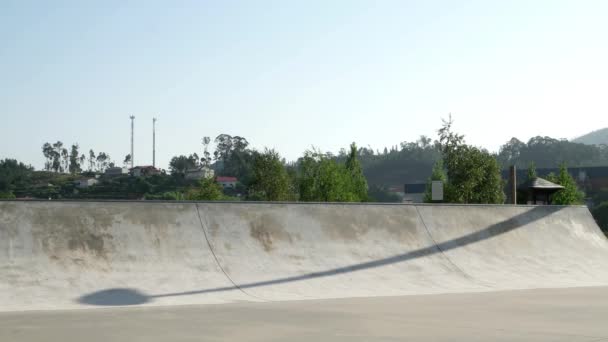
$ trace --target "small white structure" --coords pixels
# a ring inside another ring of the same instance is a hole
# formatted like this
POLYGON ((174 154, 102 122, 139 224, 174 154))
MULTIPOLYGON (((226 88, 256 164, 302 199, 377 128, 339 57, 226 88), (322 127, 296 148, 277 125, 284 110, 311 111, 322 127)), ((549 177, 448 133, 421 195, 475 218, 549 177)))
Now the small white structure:
POLYGON ((432 194, 432 201, 443 201, 444 197, 444 185, 442 181, 432 181, 432 188, 431 186, 432 194))
POLYGON ((211 169, 207 167, 203 167, 199 168, 186 170, 185 175, 185 179, 190 180, 198 180, 204 178, 208 178, 206 179, 213 178, 214 176, 214 171, 211 169))
POLYGON ((224 188, 235 188, 238 181, 239 180, 235 177, 217 177, 216 181, 224 188))
POLYGON ((74 182, 75 186, 81 189, 87 188, 94 185, 98 183, 98 180, 94 178, 84 178, 86 179, 81 179, 74 182))

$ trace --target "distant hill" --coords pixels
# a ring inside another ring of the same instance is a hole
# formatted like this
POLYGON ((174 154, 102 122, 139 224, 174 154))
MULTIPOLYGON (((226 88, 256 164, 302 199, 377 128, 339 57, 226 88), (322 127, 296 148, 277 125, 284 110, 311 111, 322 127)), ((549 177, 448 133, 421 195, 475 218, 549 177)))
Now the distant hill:
POLYGON ((608 128, 604 128, 584 135, 571 141, 590 145, 599 145, 603 144, 608 145, 608 128))

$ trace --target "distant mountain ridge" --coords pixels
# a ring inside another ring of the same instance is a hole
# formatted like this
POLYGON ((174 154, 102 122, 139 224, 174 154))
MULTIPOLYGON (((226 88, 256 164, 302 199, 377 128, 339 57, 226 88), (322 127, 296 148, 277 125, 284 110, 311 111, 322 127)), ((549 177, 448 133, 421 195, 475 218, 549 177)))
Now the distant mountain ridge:
POLYGON ((572 140, 573 142, 586 144, 591 145, 599 145, 603 144, 608 145, 608 128, 604 128, 589 133, 577 138, 572 140))

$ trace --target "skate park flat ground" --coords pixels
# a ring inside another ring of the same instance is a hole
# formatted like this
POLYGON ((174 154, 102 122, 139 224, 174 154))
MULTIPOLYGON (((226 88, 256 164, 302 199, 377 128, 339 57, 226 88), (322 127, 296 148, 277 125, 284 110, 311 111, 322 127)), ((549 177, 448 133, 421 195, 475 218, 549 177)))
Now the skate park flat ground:
POLYGON ((87 310, 9 312, 0 313, 0 341, 22 342, 121 341, 145 342, 176 341, 536 341, 593 342, 608 341, 608 287, 583 287, 575 288, 522 290, 475 293, 363 298, 351 298, 257 303, 253 302, 212 305, 137 307, 128 307, 87 310))

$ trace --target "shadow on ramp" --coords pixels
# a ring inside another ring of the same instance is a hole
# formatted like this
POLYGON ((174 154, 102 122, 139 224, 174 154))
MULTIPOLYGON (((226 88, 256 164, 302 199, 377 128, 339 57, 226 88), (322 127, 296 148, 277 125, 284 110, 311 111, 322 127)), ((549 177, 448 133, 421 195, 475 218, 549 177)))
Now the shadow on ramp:
POLYGON ((79 298, 78 302, 85 304, 103 306, 117 306, 138 305, 146 303, 151 301, 150 296, 148 296, 135 289, 121 288, 117 288, 115 289, 108 289, 92 293, 79 298))
POLYGON ((77 301, 82 304, 105 306, 118 306, 143 304, 157 298, 205 294, 246 289, 294 282, 355 272, 407 261, 440 253, 469 245, 501 235, 536 221, 559 211, 564 207, 548 207, 536 207, 531 210, 505 220, 473 233, 427 247, 382 259, 316 272, 263 281, 239 284, 232 286, 205 289, 190 291, 169 293, 153 295, 146 295, 136 290, 130 289, 107 289, 80 297, 77 301))

